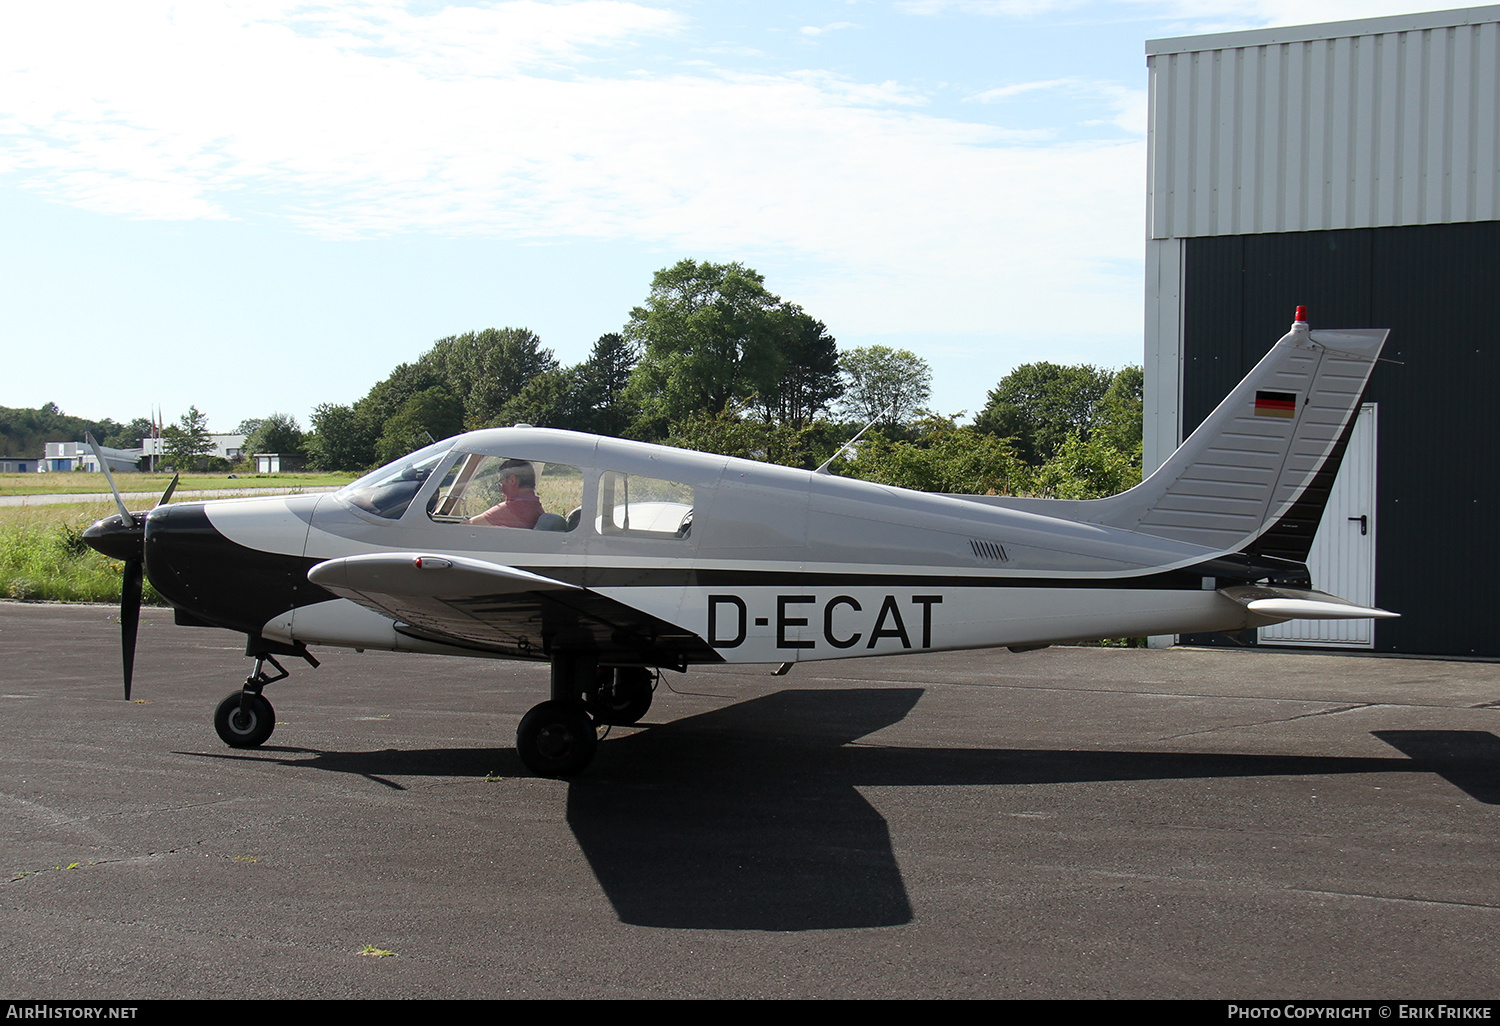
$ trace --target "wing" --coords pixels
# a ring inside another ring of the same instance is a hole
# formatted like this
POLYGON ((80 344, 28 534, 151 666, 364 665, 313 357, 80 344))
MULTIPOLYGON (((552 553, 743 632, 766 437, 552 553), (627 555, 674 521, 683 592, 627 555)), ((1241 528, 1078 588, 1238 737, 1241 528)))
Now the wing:
POLYGON ((394 620, 398 631, 409 636, 520 658, 546 658, 556 647, 586 649, 598 652, 601 660, 681 667, 694 662, 719 662, 723 659, 700 636, 568 580, 473 558, 434 553, 386 552, 331 559, 313 566, 307 574, 312 583, 394 620))

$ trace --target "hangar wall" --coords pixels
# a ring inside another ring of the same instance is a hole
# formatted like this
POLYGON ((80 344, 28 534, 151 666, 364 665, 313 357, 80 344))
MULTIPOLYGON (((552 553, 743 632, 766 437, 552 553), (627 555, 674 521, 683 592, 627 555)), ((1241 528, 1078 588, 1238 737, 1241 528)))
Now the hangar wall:
POLYGON ((1158 465, 1284 331, 1296 304, 1308 305, 1314 327, 1391 327, 1392 335, 1366 398, 1379 404, 1376 601, 1404 617, 1376 625, 1377 651, 1500 657, 1500 638, 1487 629, 1492 607, 1486 579, 1500 561, 1500 533, 1489 528, 1500 491, 1500 433, 1491 409, 1500 379, 1500 288, 1500 6, 1147 43, 1151 101, 1146 377, 1148 468, 1158 465))

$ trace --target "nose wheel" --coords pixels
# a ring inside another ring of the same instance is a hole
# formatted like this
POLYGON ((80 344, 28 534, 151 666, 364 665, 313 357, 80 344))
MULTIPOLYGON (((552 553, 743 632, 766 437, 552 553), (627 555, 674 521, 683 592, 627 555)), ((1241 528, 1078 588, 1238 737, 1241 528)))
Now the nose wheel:
MULTIPOLYGON (((213 719, 216 732, 227 745, 234 748, 253 748, 264 744, 275 730, 275 713, 271 704, 261 693, 266 685, 286 678, 289 674, 269 651, 250 649, 247 653, 255 656, 254 669, 240 690, 229 694, 216 708, 213 719), (266 663, 274 668, 275 676, 265 671, 266 663)), ((318 665, 317 661, 303 649, 298 653, 314 667, 318 665)))
POLYGON ((261 695, 243 691, 236 691, 227 696, 215 709, 214 724, 217 733, 226 744, 234 748, 253 748, 261 745, 270 738, 275 726, 275 714, 270 702, 261 695))

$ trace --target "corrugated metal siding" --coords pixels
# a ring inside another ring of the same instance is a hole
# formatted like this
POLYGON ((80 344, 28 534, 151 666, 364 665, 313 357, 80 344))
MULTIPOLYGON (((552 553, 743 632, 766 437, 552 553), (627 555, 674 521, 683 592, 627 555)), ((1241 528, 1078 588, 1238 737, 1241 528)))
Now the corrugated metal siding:
POLYGON ((1149 226, 1153 239, 1492 220, 1500 217, 1500 18, 1476 23, 1150 54, 1149 226))

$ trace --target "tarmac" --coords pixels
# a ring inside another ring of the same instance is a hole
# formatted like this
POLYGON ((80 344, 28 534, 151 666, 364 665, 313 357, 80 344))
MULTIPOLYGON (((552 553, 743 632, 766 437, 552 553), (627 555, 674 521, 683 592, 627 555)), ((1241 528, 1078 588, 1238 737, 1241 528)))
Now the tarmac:
POLYGON ((803 664, 776 678, 764 667, 667 672, 642 727, 612 730, 586 773, 570 782, 530 777, 513 751, 515 724, 547 691, 545 665, 318 649, 319 669, 283 659, 293 676, 267 688, 279 725, 263 749, 231 751, 213 734, 211 711, 250 671, 239 635, 173 625, 168 611, 144 611, 132 704, 121 699, 116 613, 104 607, 0 603, 0 998, 630 998, 634 997, 1495 999, 1500 919, 1500 664, 1253 650, 1055 648, 1029 653, 969 652, 803 664))

